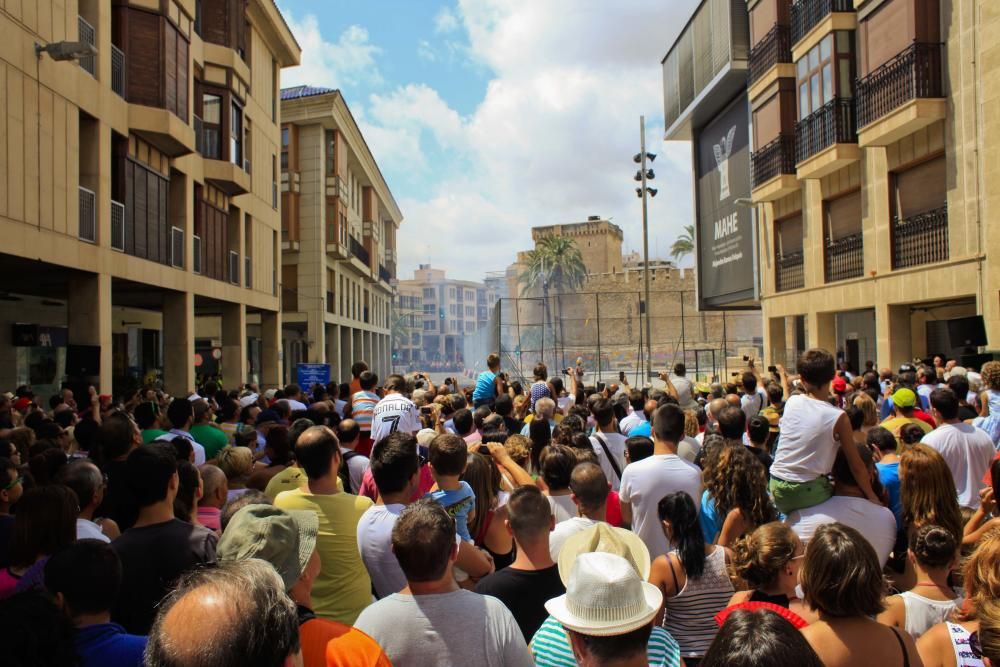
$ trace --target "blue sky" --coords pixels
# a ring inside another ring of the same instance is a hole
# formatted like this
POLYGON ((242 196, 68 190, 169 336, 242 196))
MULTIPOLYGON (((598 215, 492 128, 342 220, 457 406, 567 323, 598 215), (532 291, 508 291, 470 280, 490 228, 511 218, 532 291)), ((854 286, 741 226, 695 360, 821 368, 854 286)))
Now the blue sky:
POLYGON ((486 271, 503 270, 523 250, 531 248, 530 227, 584 220, 589 213, 610 217, 624 229, 626 250, 641 249, 641 208, 634 192, 632 155, 638 151, 638 116, 646 114, 648 150, 659 154, 654 166, 659 194, 650 204, 650 254, 665 255, 671 241, 692 218, 690 146, 682 143, 663 144, 661 59, 695 5, 695 0, 462 0, 455 2, 388 0, 277 0, 304 51, 302 66, 282 71, 283 87, 302 83, 341 88, 405 217, 399 235, 400 278, 406 278, 419 263, 431 263, 458 278, 480 280, 486 271))

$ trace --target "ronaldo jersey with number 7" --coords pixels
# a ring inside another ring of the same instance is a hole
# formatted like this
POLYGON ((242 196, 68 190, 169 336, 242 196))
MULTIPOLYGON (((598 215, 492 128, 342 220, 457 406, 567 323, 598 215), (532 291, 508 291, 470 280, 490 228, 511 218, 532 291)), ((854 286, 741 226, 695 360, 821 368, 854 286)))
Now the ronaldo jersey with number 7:
POLYGON ((371 436, 373 445, 392 433, 398 431, 414 434, 422 428, 419 416, 419 411, 411 400, 401 394, 393 393, 380 400, 373 410, 371 426, 371 436))

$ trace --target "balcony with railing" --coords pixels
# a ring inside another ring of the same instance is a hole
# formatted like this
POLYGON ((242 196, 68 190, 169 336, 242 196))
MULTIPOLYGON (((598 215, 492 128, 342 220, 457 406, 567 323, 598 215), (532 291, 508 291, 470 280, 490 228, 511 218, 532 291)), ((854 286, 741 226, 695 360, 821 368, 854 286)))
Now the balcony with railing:
POLYGON ((388 284, 390 283, 393 278, 393 275, 385 265, 380 264, 378 273, 379 279, 388 284))
POLYGON ((780 63, 792 63, 790 27, 782 25, 775 25, 759 42, 750 49, 749 58, 749 83, 752 85, 759 81, 767 72, 780 63))
POLYGON ((90 242, 96 242, 96 218, 97 214, 96 199, 95 191, 79 186, 79 226, 78 235, 80 239, 90 242))
POLYGON ((795 132, 796 146, 795 153, 798 178, 819 178, 839 169, 849 163, 860 159, 860 150, 857 145, 857 138, 854 101, 850 99, 835 98, 816 111, 797 123, 795 132))
POLYGON ((854 12, 853 0, 798 0, 791 5, 791 43, 796 44, 801 40, 817 25, 827 17, 834 13, 847 12, 854 12))
MULTIPOLYGON (((82 16, 78 16, 78 35, 79 41, 86 43, 93 47, 96 43, 96 29, 86 20, 82 16)), ((91 76, 96 77, 96 58, 91 55, 79 59, 79 63, 81 68, 88 72, 91 76)))
POLYGON ((797 251, 783 255, 778 254, 775 259, 775 288, 777 292, 787 291, 804 287, 804 256, 802 251, 797 251))
POLYGON ((825 279, 826 283, 861 277, 864 271, 863 248, 863 232, 858 232, 841 238, 828 241, 825 248, 825 279))
POLYGON ((361 242, 351 235, 349 237, 349 244, 351 255, 362 262, 366 267, 370 265, 370 255, 361 242))
POLYGON ((945 117, 946 109, 942 76, 942 44, 916 42, 856 83, 857 118, 860 145, 887 145, 917 130, 945 117), (898 122, 879 124, 886 127, 867 127, 897 114, 901 114, 898 122))
MULTIPOLYGON (((752 189, 756 191, 778 177, 787 175, 795 182, 795 145, 796 141, 794 135, 781 135, 764 146, 759 150, 751 153, 751 167, 752 189)), ((754 199, 767 200, 783 194, 784 186, 779 186, 779 191, 775 193, 769 192, 763 198, 758 191, 753 193, 754 199)))
POLYGON ((893 268, 898 269, 949 260, 948 214, 946 205, 937 209, 903 219, 895 218, 892 225, 892 238, 893 268))
POLYGON ((126 81, 126 65, 124 52, 112 43, 111 48, 111 89, 120 97, 125 99, 126 81))

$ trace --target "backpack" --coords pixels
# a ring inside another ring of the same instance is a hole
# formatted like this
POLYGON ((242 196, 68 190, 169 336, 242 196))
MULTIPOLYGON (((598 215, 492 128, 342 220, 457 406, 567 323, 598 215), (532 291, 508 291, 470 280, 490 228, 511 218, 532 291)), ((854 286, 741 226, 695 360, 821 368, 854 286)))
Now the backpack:
POLYGON ((352 450, 349 450, 341 453, 342 461, 338 472, 338 476, 342 482, 344 492, 349 493, 355 493, 351 484, 348 461, 353 458, 362 455, 352 450))

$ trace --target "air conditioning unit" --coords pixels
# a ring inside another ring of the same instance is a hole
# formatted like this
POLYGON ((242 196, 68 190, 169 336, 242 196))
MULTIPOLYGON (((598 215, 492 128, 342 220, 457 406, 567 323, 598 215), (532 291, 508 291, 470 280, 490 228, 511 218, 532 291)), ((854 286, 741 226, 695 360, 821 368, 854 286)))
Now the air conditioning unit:
POLYGON ((175 227, 171 227, 171 245, 170 266, 177 268, 184 268, 184 233, 183 229, 175 227))

